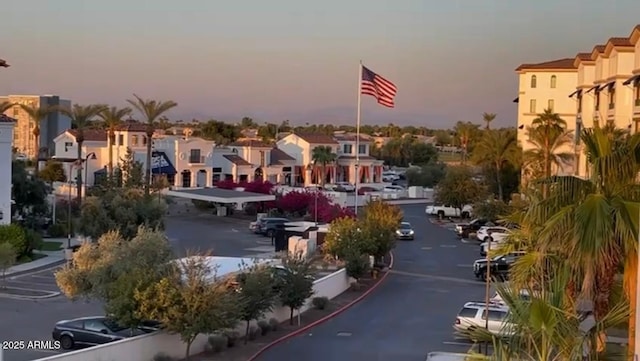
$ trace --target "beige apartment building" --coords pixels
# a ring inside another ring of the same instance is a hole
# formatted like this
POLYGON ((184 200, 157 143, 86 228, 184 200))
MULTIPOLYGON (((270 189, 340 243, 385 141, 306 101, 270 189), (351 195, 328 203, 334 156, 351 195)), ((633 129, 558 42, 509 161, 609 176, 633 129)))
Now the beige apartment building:
MULTIPOLYGON (((605 43, 597 45, 589 52, 578 53, 575 57, 535 64, 524 64, 516 69, 519 75, 518 114, 518 139, 524 150, 533 146, 526 140, 526 128, 545 108, 551 108, 567 122, 568 129, 578 135, 582 129, 605 125, 613 125, 618 128, 628 130, 631 134, 640 131, 640 25, 637 25, 628 37, 610 37, 605 43), (541 98, 543 106, 538 105, 541 98)), ((558 170, 558 174, 571 174, 581 177, 587 177, 589 173, 580 138, 575 136, 572 146, 575 156, 574 163, 562 170, 558 170)))
POLYGON ((71 101, 62 99, 58 96, 52 95, 9 95, 7 96, 0 96, 0 102, 9 102, 16 105, 6 111, 6 115, 16 120, 14 131, 13 146, 18 152, 24 154, 31 159, 35 159, 39 149, 46 150, 40 154, 40 157, 45 157, 52 156, 55 147, 54 140, 56 137, 67 129, 71 128, 71 119, 60 112, 54 112, 44 119, 40 120, 40 146, 36 148, 33 132, 35 125, 34 121, 30 117, 19 105, 20 104, 39 107, 44 106, 57 106, 71 108, 71 101))

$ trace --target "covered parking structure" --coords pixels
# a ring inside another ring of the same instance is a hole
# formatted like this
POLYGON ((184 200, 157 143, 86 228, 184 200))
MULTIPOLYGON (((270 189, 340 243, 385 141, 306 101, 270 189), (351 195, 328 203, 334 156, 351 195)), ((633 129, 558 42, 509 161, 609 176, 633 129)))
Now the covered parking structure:
POLYGON ((169 196, 222 204, 226 205, 235 204, 236 209, 242 209, 244 203, 260 202, 275 201, 275 195, 256 193, 217 188, 200 188, 198 189, 193 189, 171 190, 166 192, 166 195, 169 196))

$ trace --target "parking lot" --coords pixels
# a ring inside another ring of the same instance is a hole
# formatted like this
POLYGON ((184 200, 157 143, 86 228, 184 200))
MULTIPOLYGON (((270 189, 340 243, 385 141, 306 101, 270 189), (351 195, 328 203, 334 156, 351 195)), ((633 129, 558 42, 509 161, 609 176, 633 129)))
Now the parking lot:
POLYGON ((56 269, 50 269, 29 274, 16 276, 7 278, 4 283, 4 286, 11 290, 16 290, 16 296, 20 296, 21 291, 23 291, 24 295, 35 298, 40 298, 44 299, 57 296, 59 295, 59 289, 55 281, 54 273, 56 269))

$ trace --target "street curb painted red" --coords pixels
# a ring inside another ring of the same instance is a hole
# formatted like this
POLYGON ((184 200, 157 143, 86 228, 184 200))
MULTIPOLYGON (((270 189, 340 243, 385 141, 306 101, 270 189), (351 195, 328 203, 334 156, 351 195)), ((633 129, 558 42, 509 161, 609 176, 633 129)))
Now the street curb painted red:
MULTIPOLYGON (((317 326, 337 316, 350 308, 371 294, 376 289, 380 286, 389 274, 388 270, 373 286, 357 298, 341 308, 328 315, 286 335, 268 344, 261 349, 246 361, 254 361, 265 352, 271 348, 283 342, 301 334, 316 326, 317 326)), ((389 271, 393 267, 394 261, 394 257, 393 253, 390 253, 390 258, 389 271)))

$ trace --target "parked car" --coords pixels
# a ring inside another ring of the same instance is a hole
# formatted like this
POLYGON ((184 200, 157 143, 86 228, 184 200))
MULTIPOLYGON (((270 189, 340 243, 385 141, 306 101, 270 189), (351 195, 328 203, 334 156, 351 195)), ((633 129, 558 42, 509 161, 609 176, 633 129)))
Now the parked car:
POLYGON ((494 242, 501 242, 503 238, 504 238, 510 233, 509 229, 505 227, 495 226, 481 226, 476 233, 478 241, 482 242, 486 242, 491 234, 494 242))
MULTIPOLYGON (((491 265, 489 275, 497 277, 500 279, 508 279, 508 275, 510 268, 521 256, 526 253, 519 251, 517 252, 513 252, 503 255, 497 256, 491 259, 491 265)), ((479 279, 486 280, 487 272, 487 265, 488 263, 486 258, 474 261, 473 268, 474 275, 479 279)))
POLYGON ((396 192, 396 193, 405 191, 405 188, 401 186, 397 185, 389 185, 391 186, 386 186, 383 188, 383 192, 396 192))
POLYGON ((453 217, 470 218, 473 213, 473 207, 470 205, 466 205, 461 209, 448 205, 431 205, 426 207, 425 212, 428 215, 433 216, 437 216, 441 218, 448 217, 453 217))
POLYGON ((60 321, 56 323, 52 332, 53 339, 60 342, 61 348, 67 350, 72 349, 76 346, 92 346, 111 342, 121 340, 125 338, 137 336, 148 333, 154 332, 160 329, 158 321, 145 321, 139 328, 132 329, 118 325, 115 321, 104 316, 96 316, 94 317, 86 317, 60 321))
POLYGON ((475 328, 485 328, 488 319, 488 331, 497 335, 507 336, 512 329, 506 320, 508 315, 509 309, 505 305, 493 303, 477 302, 467 302, 459 312, 453 326, 457 332, 462 332, 469 331, 475 328))
POLYGON ((290 220, 286 218, 265 217, 258 221, 255 226, 254 233, 259 234, 270 237, 274 236, 278 225, 282 225, 286 223, 290 222, 290 220))
POLYGON ((369 193, 376 192, 377 192, 380 190, 375 188, 367 186, 363 186, 365 187, 359 187, 358 190, 357 194, 360 195, 365 195, 369 193))
POLYGON ((401 222, 400 226, 396 231, 396 239, 401 240, 414 240, 414 235, 415 233, 410 223, 408 222, 401 222))
POLYGON ((494 226, 493 222, 489 221, 485 219, 475 219, 468 223, 460 223, 456 224, 456 228, 455 229, 457 234, 459 238, 468 238, 470 233, 476 233, 481 227, 486 226, 494 226))
POLYGON ((355 190, 355 185, 352 184, 348 182, 336 182, 335 185, 335 189, 333 190, 340 192, 354 192, 355 190))
POLYGON ((396 172, 390 171, 386 171, 382 173, 382 181, 385 182, 389 182, 389 183, 400 179, 400 177, 396 172))

